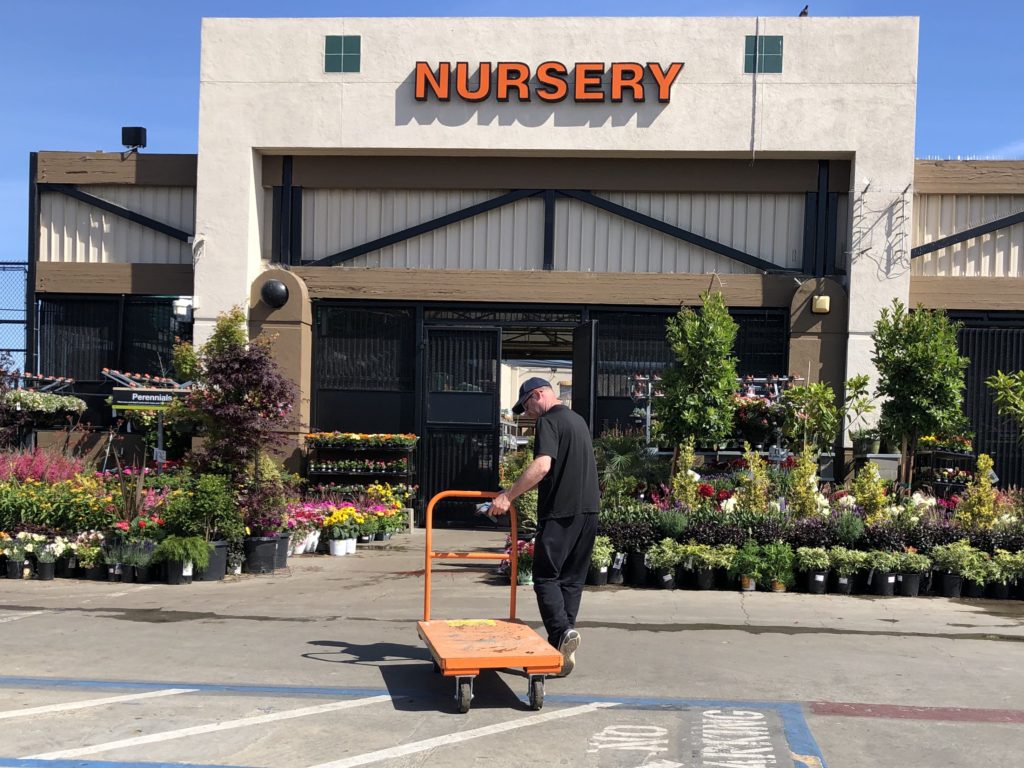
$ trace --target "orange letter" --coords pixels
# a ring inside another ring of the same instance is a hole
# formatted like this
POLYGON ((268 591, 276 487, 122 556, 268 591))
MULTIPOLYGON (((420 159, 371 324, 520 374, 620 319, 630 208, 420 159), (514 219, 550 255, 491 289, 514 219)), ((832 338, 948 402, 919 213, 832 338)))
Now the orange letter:
POLYGON ((657 83, 658 89, 658 98, 659 102, 666 103, 670 101, 670 90, 673 83, 683 68, 684 64, 676 62, 670 64, 667 71, 663 71, 659 63, 648 63, 648 68, 657 83))
POLYGON ((485 100, 489 96, 490 88, 491 62, 481 62, 479 70, 479 84, 475 91, 469 90, 469 65, 465 62, 458 62, 455 69, 456 75, 456 92, 461 99, 470 102, 477 102, 485 100))
POLYGON ((536 94, 541 101, 552 102, 560 102, 567 96, 568 88, 565 79, 567 72, 565 65, 559 62, 549 61, 539 65, 536 73, 537 81, 550 88, 536 89, 536 94))
POLYGON ((623 90, 627 88, 632 90, 632 101, 637 102, 644 102, 644 88, 642 81, 644 70, 643 66, 638 63, 611 63, 611 102, 623 102, 623 90))
POLYGON ((496 66, 496 97, 498 101, 505 102, 509 101, 509 90, 514 87, 518 92, 518 98, 521 103, 530 101, 528 83, 530 72, 528 65, 518 62, 498 62, 496 66))
POLYGON ((433 92, 437 99, 441 101, 449 101, 450 77, 450 63, 441 61, 436 77, 427 62, 417 62, 414 77, 414 96, 417 101, 426 101, 428 97, 427 92, 428 85, 433 92))
POLYGON ((605 101, 605 95, 603 90, 595 91, 589 89, 595 86, 600 88, 602 84, 602 77, 604 73, 604 63, 577 63, 574 68, 575 87, 574 94, 575 101, 605 101))

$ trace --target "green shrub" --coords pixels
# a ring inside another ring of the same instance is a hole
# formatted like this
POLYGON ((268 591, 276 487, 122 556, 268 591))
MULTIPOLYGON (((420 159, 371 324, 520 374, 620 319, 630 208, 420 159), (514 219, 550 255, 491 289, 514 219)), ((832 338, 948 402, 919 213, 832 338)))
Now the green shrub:
POLYGON ((714 548, 709 545, 691 542, 681 546, 681 563, 686 570, 696 571, 715 567, 718 560, 714 548))
POLYGON ((868 551, 865 558, 865 566, 883 573, 892 573, 897 571, 900 559, 898 552, 877 549, 868 551))
POLYGON ((851 510, 847 509, 840 512, 835 519, 833 536, 838 545, 851 549, 855 548, 864 536, 864 523, 860 516, 851 510))
POLYGON ((764 571, 765 563, 762 554, 761 545, 749 538, 735 554, 729 569, 730 576, 734 578, 745 576, 759 581, 764 571))
POLYGON ((829 569, 830 562, 828 553, 826 549, 822 547, 799 547, 796 551, 796 563, 798 571, 824 571, 829 569))
POLYGON ((861 551, 839 546, 835 546, 828 549, 829 561, 831 569, 835 571, 838 576, 849 577, 853 575, 864 567, 867 553, 861 551))
POLYGON ((764 564, 762 576, 770 582, 780 582, 789 587, 794 583, 794 575, 793 571, 794 555, 792 547, 786 542, 776 541, 762 546, 762 555, 764 564))
POLYGON ((614 551, 609 538, 603 535, 598 535, 595 539, 594 545, 591 557, 591 566, 597 568, 606 567, 610 566, 613 552, 614 551))
POLYGON ((669 538, 665 538, 648 549, 646 559, 651 568, 660 569, 673 569, 679 564, 682 558, 681 546, 673 539, 669 538))
POLYGON ((987 555, 981 551, 971 546, 967 539, 963 539, 949 544, 936 546, 932 549, 931 554, 935 567, 939 570, 967 578, 973 578, 972 574, 979 574, 985 570, 984 562, 987 555))
POLYGON ((171 535, 162 540, 157 546, 153 553, 152 560, 156 562, 191 562, 196 569, 202 570, 207 566, 209 561, 210 547, 206 540, 200 536, 181 536, 171 535))
POLYGON ((931 569, 932 564, 932 560, 925 555, 915 552, 904 552, 898 554, 897 565, 897 572, 906 574, 917 573, 924 573, 931 569))

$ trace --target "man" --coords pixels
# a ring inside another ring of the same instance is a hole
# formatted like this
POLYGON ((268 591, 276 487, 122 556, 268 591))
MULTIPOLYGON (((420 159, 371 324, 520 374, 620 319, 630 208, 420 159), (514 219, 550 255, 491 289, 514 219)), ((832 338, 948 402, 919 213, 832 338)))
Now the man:
POLYGON ((513 485, 493 500, 492 511, 506 513, 512 501, 538 486, 538 528, 534 553, 533 576, 540 614, 548 634, 548 641, 562 653, 563 663, 560 677, 572 672, 581 635, 574 627, 596 535, 600 496, 595 458, 589 429, 584 419, 559 401, 548 381, 533 376, 522 383, 513 413, 526 414, 536 419, 535 458, 513 485))

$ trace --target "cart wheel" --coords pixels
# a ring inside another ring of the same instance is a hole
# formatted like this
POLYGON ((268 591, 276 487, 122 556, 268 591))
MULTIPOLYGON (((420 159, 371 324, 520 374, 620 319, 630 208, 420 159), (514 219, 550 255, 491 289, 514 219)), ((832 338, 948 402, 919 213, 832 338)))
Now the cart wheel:
POLYGON ((441 669, 437 661, 432 659, 432 664, 434 673, 440 674, 442 670, 441 669))
POLYGON ((543 707, 544 699, 544 678, 541 676, 531 678, 529 693, 529 703, 532 710, 539 710, 543 707))
POLYGON ((468 712, 470 708, 470 704, 472 697, 472 688, 470 680, 459 680, 458 684, 457 695, 458 712, 464 714, 468 712))

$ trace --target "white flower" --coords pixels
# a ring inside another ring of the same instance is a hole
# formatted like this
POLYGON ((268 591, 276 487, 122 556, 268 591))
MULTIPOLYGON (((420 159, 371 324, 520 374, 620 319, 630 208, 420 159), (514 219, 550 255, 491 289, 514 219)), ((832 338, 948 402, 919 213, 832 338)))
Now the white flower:
POLYGON ((721 502, 721 508, 722 512, 729 514, 733 512, 737 505, 737 499, 733 496, 721 502))
POLYGON ((898 516, 901 511, 899 505, 888 505, 882 510, 886 517, 892 518, 898 516))
POLYGON ((815 501, 818 513, 824 516, 828 516, 830 512, 830 506, 826 497, 822 493, 818 492, 815 495, 815 501))
POLYGON ((929 509, 936 505, 936 499, 933 497, 927 496, 919 492, 915 492, 911 498, 911 502, 915 508, 923 507, 929 509))
POLYGON ((699 481, 701 477, 695 470, 689 469, 688 474, 689 478, 693 481, 699 481))
POLYGON ((852 509, 856 504, 856 498, 852 495, 848 494, 840 498, 837 503, 841 507, 845 509, 852 509))

